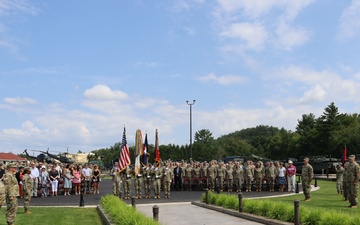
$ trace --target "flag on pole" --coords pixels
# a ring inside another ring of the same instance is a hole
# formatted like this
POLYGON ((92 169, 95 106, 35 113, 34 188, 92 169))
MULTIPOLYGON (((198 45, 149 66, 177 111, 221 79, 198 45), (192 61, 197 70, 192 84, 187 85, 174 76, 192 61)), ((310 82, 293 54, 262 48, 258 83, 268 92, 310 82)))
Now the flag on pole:
POLYGON ((135 166, 134 171, 136 177, 140 172, 140 157, 142 154, 143 149, 142 134, 141 130, 138 129, 136 132, 135 147, 135 166))
POLYGON ((126 130, 124 126, 123 136, 122 139, 122 143, 120 152, 119 163, 118 163, 120 171, 122 171, 124 169, 129 165, 130 165, 130 154, 129 149, 127 144, 126 135, 126 130))
POLYGON ((147 166, 148 162, 148 157, 150 156, 148 152, 149 146, 148 148, 148 144, 147 133, 145 135, 145 141, 143 147, 142 161, 142 165, 145 166, 147 166))
POLYGON ((155 143, 155 166, 158 167, 160 166, 160 160, 161 162, 160 153, 159 145, 158 136, 158 131, 156 128, 155 143))
POLYGON ((347 153, 346 144, 344 147, 342 159, 342 163, 343 165, 346 161, 347 157, 347 153))

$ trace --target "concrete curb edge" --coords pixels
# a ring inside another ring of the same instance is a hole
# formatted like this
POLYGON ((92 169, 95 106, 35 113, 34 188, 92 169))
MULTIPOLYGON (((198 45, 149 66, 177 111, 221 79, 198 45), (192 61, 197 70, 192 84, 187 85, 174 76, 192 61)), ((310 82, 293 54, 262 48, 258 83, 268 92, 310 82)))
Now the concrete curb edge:
POLYGON ((235 210, 231 209, 226 209, 222 207, 212 205, 199 202, 200 201, 194 201, 196 202, 191 202, 191 204, 208 209, 217 211, 223 213, 233 216, 239 217, 244 219, 260 223, 268 225, 291 225, 294 223, 285 222, 277 220, 266 218, 267 217, 258 216, 246 213, 241 213, 235 210))
POLYGON ((112 221, 108 218, 108 216, 104 211, 100 205, 99 204, 96 208, 100 216, 102 223, 102 224, 107 225, 114 225, 110 222, 112 221))

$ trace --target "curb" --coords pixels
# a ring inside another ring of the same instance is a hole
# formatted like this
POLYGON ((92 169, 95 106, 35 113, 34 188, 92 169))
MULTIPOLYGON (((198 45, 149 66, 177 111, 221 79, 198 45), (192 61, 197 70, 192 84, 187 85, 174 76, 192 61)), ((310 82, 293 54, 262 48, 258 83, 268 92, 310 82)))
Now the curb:
POLYGON ((99 204, 96 208, 99 214, 103 225, 113 225, 108 217, 108 216, 104 211, 100 205, 99 204))
POLYGON ((222 207, 212 205, 199 202, 200 201, 195 201, 197 202, 191 202, 191 204, 208 209, 216 211, 241 218, 251 221, 257 222, 260 223, 267 225, 291 225, 294 223, 285 222, 277 220, 271 219, 264 217, 246 213, 242 213, 232 209, 226 209, 222 207))

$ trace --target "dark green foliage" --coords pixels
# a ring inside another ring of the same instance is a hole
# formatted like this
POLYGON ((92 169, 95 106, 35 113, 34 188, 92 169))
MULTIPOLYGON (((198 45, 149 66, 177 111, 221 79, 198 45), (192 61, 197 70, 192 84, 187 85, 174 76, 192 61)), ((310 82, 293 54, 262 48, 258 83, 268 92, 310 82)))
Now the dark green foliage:
MULTIPOLYGON (((302 156, 330 156, 334 158, 341 158, 345 143, 349 154, 355 154, 360 145, 360 114, 341 114, 333 102, 324 109, 323 114, 317 118, 313 113, 305 114, 299 119, 295 131, 264 125, 244 129, 227 134, 215 139, 210 130, 204 129, 197 131, 194 136, 194 142, 192 147, 193 159, 200 161, 208 161, 213 159, 222 160, 227 156, 244 156, 249 157, 253 154, 263 157, 281 160, 287 157, 299 158, 302 156)), ((164 160, 170 159, 176 161, 190 159, 190 147, 188 144, 180 146, 173 144, 160 145, 161 158, 164 160)), ((117 143, 110 148, 95 150, 91 152, 95 154, 89 157, 93 160, 102 160, 105 165, 109 165, 114 158, 119 156, 119 152, 121 147, 121 143, 117 143)), ((150 157, 148 162, 153 163, 154 159, 154 146, 150 144, 149 149, 150 157)), ((134 146, 130 147, 131 162, 134 162, 134 146)))

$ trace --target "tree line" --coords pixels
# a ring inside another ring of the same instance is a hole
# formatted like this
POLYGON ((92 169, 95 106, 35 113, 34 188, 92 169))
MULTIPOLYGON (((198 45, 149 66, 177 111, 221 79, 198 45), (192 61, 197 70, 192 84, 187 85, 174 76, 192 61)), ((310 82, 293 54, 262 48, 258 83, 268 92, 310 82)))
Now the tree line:
MULTIPOLYGON (((360 117, 358 113, 350 114, 341 114, 338 109, 332 101, 324 110, 323 114, 316 118, 313 113, 305 114, 299 119, 295 131, 264 125, 260 125, 252 128, 248 128, 233 132, 215 139, 210 130, 204 129, 197 131, 194 136, 194 142, 192 146, 192 160, 207 161, 214 159, 221 160, 228 156, 244 156, 248 157, 253 154, 270 159, 283 159, 288 157, 299 158, 303 156, 324 156, 336 158, 341 158, 346 144, 348 154, 355 154, 360 146, 360 117)), ((189 144, 183 145, 167 144, 169 145, 160 145, 161 159, 181 160, 190 158, 190 148, 189 144)), ((118 157, 121 146, 120 142, 109 148, 100 149, 91 151, 94 154, 89 156, 89 160, 101 160, 107 165, 111 165, 111 161, 118 157)), ((149 150, 150 155, 149 162, 153 164, 154 156, 154 145, 149 145, 149 150)), ((131 161, 134 162, 134 147, 130 145, 131 161)))

